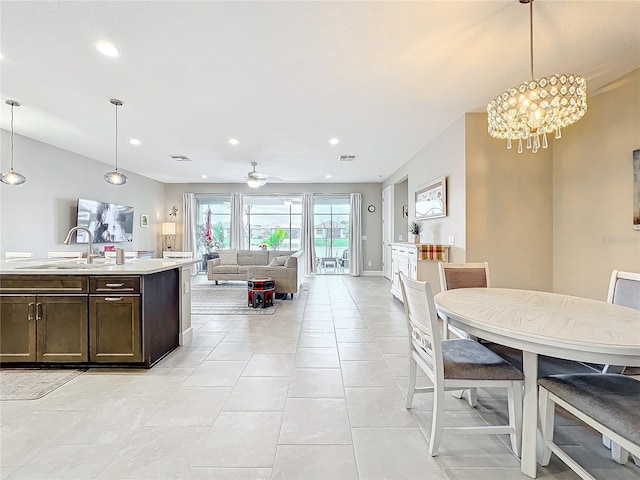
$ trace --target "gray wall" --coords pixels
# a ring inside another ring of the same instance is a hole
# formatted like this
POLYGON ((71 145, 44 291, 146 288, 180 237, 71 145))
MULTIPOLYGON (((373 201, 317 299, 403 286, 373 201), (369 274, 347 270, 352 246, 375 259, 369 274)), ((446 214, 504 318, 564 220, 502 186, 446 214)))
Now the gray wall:
MULTIPOLYGON (((164 184, 123 170, 128 177, 128 183, 121 186, 108 185, 103 177, 106 172, 112 170, 112 166, 15 134, 15 170, 27 176, 27 182, 19 186, 0 185, 0 250, 3 257, 5 251, 33 251, 36 257, 44 257, 48 251, 86 250, 86 244, 64 246, 63 241, 69 229, 76 224, 76 206, 78 197, 132 206, 135 212, 133 242, 116 244, 127 250, 157 250, 160 240, 159 219, 164 209, 165 189, 164 184), (140 228, 140 214, 148 214, 151 222, 148 228, 140 228)), ((10 132, 1 129, 1 167, 3 172, 10 169, 10 132)))
MULTIPOLYGON (((423 243, 448 244, 448 236, 455 236, 455 245, 451 249, 450 261, 461 262, 465 261, 465 224, 466 220, 465 199, 465 118, 462 116, 438 136, 433 142, 426 146, 385 181, 382 188, 401 182, 408 177, 407 185, 409 201, 409 221, 413 221, 415 217, 415 211, 413 197, 416 190, 421 186, 442 176, 447 176, 447 185, 448 213, 446 217, 424 220, 424 228, 421 238, 423 243)), ((401 214, 401 206, 393 205, 394 225, 396 217, 401 214)), ((393 238, 397 238, 399 232, 394 232, 393 238)), ((404 236, 407 232, 400 233, 404 236)))
MULTIPOLYGON (((176 221, 181 225, 183 220, 183 194, 187 192, 198 193, 214 193, 275 194, 288 194, 321 193, 326 194, 359 192, 363 194, 362 230, 367 239, 363 242, 364 264, 364 271, 382 271, 382 246, 381 239, 382 235, 381 224, 382 215, 381 208, 381 183, 331 184, 292 184, 270 183, 258 189, 252 189, 243 183, 233 184, 166 184, 166 202, 164 210, 166 216, 174 205, 178 207, 179 211, 176 221), (377 208, 374 213, 367 212, 367 205, 373 205, 377 208)), ((167 221, 169 217, 165 217, 163 221, 167 221)))

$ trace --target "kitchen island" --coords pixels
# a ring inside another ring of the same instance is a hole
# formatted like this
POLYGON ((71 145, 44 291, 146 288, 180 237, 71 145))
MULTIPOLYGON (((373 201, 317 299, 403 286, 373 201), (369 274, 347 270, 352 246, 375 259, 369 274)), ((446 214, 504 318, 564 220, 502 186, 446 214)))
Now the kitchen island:
POLYGON ((0 261, 0 365, 5 366, 110 366, 151 367, 180 344, 190 341, 192 336, 190 313, 190 275, 194 259, 128 259, 122 266, 100 259, 91 265, 82 260, 21 259, 0 261))

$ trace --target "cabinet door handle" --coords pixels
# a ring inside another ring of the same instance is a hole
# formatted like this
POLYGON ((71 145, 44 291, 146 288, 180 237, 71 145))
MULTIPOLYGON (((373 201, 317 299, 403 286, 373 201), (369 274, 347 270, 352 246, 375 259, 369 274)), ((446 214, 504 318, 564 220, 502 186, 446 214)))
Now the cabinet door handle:
POLYGON ((42 320, 42 303, 40 302, 38 302, 35 304, 36 308, 36 316, 35 320, 37 321, 42 320))
POLYGON ((28 305, 28 319, 29 321, 34 320, 34 312, 35 302, 30 302, 28 305))
POLYGON ((104 297, 105 301, 110 302, 122 301, 123 299, 123 297, 104 297))
POLYGON ((108 283, 107 282, 106 287, 112 288, 116 288, 123 287, 124 285, 124 283, 108 283))

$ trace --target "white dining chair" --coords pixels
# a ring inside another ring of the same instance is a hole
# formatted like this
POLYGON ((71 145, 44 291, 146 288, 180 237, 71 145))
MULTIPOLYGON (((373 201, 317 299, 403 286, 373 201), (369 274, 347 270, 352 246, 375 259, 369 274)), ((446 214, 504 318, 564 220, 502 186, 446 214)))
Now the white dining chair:
MULTIPOLYGON (((640 310, 640 273, 613 270, 611 275, 609 287, 607 295, 607 302, 610 303, 640 310)), ((611 449, 612 458, 619 463, 624 464, 628 459, 628 453, 604 434, 602 437, 602 442, 607 448, 611 449)), ((603 373, 624 373, 626 366, 619 366, 605 365, 603 369, 603 373)), ((640 458, 636 455, 634 458, 635 463, 640 467, 640 458)))
POLYGON ((431 288, 428 283, 413 280, 399 273, 409 336, 409 377, 405 408, 412 408, 414 393, 433 393, 433 413, 431 430, 429 438, 429 453, 433 456, 437 456, 443 430, 465 434, 510 434, 512 450, 520 457, 522 418, 522 400, 523 374, 503 359, 478 342, 468 339, 458 339, 442 340, 431 288), (448 427, 443 426, 444 407, 444 391, 456 391, 478 387, 485 388, 506 388, 508 393, 509 424, 498 426, 482 426, 448 427), (418 367, 428 376, 433 383, 432 387, 415 387, 418 367))
POLYGON ((33 252, 24 252, 12 251, 8 251, 6 252, 5 253, 5 258, 8 259, 33 258, 33 252))
POLYGON ((49 251, 51 252, 47 252, 47 258, 82 258, 83 252, 79 251, 49 251))
POLYGON ((561 407, 611 440, 623 455, 615 460, 623 464, 627 462, 629 453, 633 454, 635 459, 640 457, 640 408, 640 381, 628 376, 617 374, 590 373, 592 374, 576 374, 554 375, 539 379, 539 405, 541 440, 538 450, 538 463, 543 466, 548 466, 552 452, 584 480, 597 480, 591 474, 554 441, 554 425, 556 405, 561 407))
MULTIPOLYGON (((487 262, 469 263, 453 263, 439 262, 438 265, 440 280, 441 291, 445 291, 460 288, 489 288, 490 284, 489 267, 487 262)), ((446 315, 442 315, 444 334, 444 338, 448 340, 450 331, 454 333, 461 338, 470 338, 468 333, 456 327, 449 325, 446 315)))

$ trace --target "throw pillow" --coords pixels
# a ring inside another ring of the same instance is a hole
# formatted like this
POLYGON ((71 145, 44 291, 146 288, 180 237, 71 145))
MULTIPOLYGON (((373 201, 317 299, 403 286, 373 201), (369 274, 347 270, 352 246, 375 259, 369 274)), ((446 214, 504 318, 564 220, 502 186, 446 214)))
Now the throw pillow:
POLYGON ((238 265, 237 258, 237 250, 233 249, 227 250, 219 250, 218 252, 220 259, 220 265, 238 265))
POLYGON ((272 266, 284 266, 288 256, 278 256, 273 258, 269 265, 272 266))

